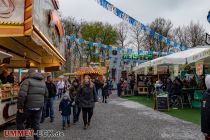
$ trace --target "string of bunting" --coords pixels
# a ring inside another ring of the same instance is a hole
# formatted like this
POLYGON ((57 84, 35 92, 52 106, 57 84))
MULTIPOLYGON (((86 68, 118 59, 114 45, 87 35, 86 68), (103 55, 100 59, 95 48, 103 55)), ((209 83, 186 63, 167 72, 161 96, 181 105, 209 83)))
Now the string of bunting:
MULTIPOLYGON (((111 46, 105 45, 100 43, 90 42, 92 41, 87 41, 83 39, 79 38, 74 37, 76 36, 70 36, 68 35, 65 37, 71 41, 75 41, 80 44, 85 44, 91 47, 93 47, 93 46, 105 49, 113 50, 114 48, 111 46)), ((173 53, 174 52, 155 52, 151 50, 148 51, 138 50, 138 52, 133 52, 135 51, 131 48, 127 48, 122 52, 129 54, 141 54, 156 55, 161 56, 165 55, 169 55, 173 53)), ((120 48, 116 48, 117 52, 120 52, 124 49, 120 48)), ((68 47, 70 47, 69 45, 68 47)))
POLYGON ((142 23, 138 21, 121 10, 113 5, 113 4, 110 3, 106 0, 96 0, 97 3, 107 10, 110 11, 118 17, 126 21, 133 26, 135 26, 141 28, 141 30, 143 30, 145 34, 149 35, 151 38, 155 38, 167 44, 168 45, 170 45, 176 48, 179 48, 181 51, 180 47, 181 48, 180 44, 171 40, 172 39, 163 36, 163 35, 156 32, 155 32, 154 28, 148 28, 147 26, 142 23))

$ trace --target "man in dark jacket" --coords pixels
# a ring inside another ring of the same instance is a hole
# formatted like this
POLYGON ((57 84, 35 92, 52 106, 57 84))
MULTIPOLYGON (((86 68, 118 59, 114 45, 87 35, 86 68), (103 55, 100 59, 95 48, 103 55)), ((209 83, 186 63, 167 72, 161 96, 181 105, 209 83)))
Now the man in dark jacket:
MULTIPOLYGON (((20 130, 25 130, 24 123, 29 117, 32 124, 31 124, 33 129, 36 134, 37 130, 40 130, 40 122, 42 109, 44 105, 44 102, 47 98, 48 94, 45 82, 43 80, 44 78, 41 73, 35 72, 35 70, 29 70, 28 74, 29 74, 28 78, 25 79, 21 85, 19 93, 17 105, 17 110, 18 108, 16 119, 17 129, 20 130)), ((34 139, 37 140, 40 138, 38 136, 34 136, 34 139)), ((23 139, 23 140, 27 139, 24 137, 20 137, 21 140, 23 139)))
POLYGON ((54 106, 53 106, 56 94, 56 90, 57 92, 56 88, 55 84, 54 84, 51 76, 48 76, 47 78, 46 85, 48 90, 48 94, 49 96, 47 101, 46 112, 46 116, 47 118, 50 114, 50 120, 51 118, 50 122, 53 122, 54 120, 54 106))
POLYGON ((205 82, 207 89, 205 93, 204 92, 204 97, 202 101, 201 116, 201 130, 203 133, 206 139, 206 140, 210 140, 210 75, 208 75, 205 80, 205 82))

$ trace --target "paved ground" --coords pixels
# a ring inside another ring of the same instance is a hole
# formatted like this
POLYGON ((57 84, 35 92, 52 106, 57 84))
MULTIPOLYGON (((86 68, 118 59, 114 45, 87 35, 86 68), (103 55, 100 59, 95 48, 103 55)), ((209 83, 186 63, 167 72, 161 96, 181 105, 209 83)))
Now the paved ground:
MULTIPOLYGON (((59 139, 66 140, 202 140, 203 138, 200 132, 200 127, 194 124, 180 120, 162 113, 153 110, 137 103, 119 98, 112 94, 109 104, 97 103, 92 121, 91 127, 87 130, 83 130, 83 124, 81 118, 79 123, 75 125, 71 125, 71 127, 66 130, 62 131, 61 122, 61 118, 58 112, 58 100, 55 106, 57 115, 54 123, 50 123, 48 118, 43 125, 42 123, 42 128, 47 130, 51 129, 64 132, 65 137, 57 138, 45 138, 43 139, 55 140, 59 139)), ((3 139, 1 132, 0 139, 4 140, 3 139)))

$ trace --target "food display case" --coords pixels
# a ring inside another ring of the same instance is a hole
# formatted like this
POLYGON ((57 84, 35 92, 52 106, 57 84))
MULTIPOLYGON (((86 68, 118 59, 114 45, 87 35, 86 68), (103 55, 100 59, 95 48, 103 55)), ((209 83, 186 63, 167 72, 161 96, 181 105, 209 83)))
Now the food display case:
POLYGON ((4 84, 0 86, 0 126, 15 119, 16 114, 17 110, 17 101, 19 89, 19 87, 18 85, 8 84, 4 84))

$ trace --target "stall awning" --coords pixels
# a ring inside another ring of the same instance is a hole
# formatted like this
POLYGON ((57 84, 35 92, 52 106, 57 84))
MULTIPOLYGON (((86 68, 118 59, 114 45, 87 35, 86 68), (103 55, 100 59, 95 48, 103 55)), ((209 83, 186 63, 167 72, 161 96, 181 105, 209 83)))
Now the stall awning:
POLYGON ((210 46, 201 46, 203 47, 198 47, 179 52, 166 56, 155 59, 141 64, 133 69, 136 71, 145 67, 155 66, 166 65, 179 65, 195 63, 197 61, 210 57, 210 46))

